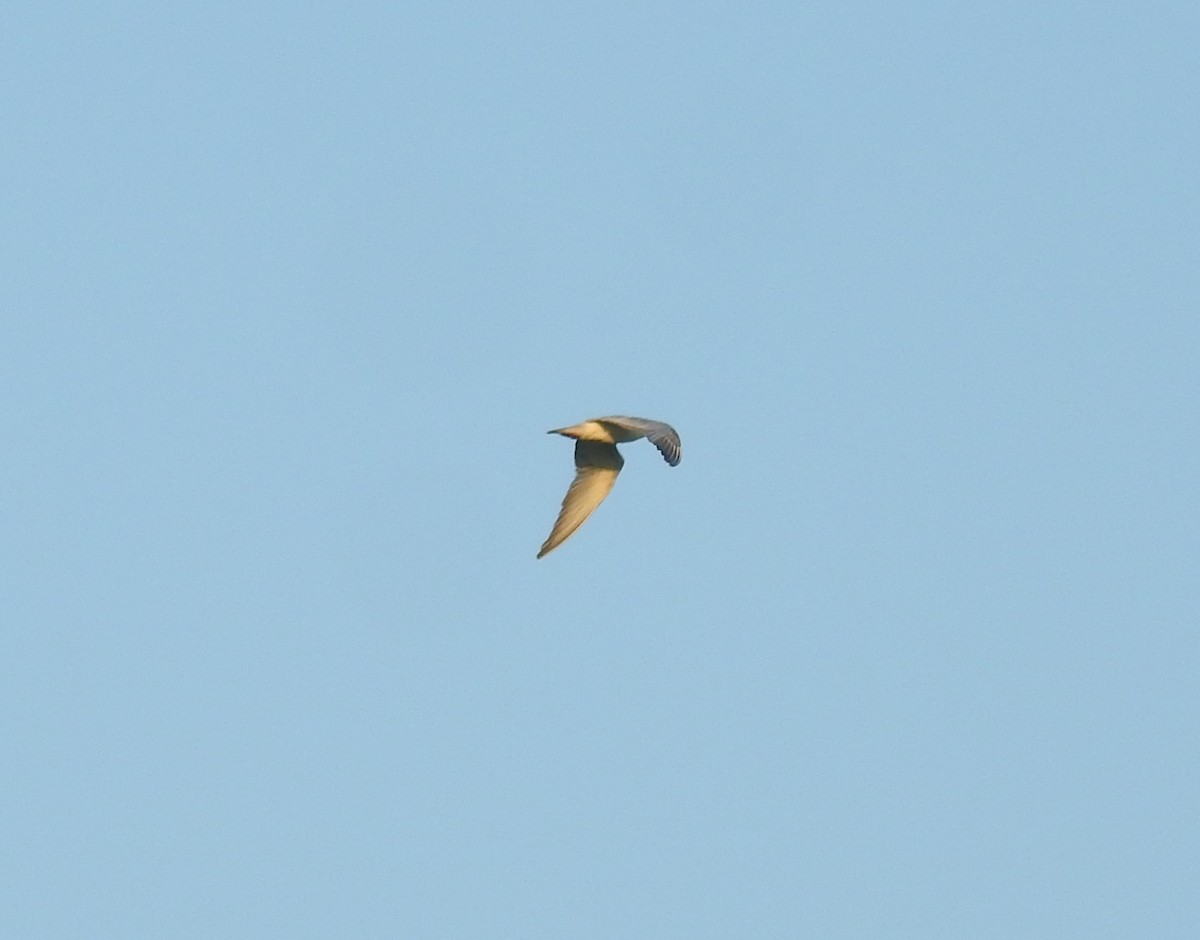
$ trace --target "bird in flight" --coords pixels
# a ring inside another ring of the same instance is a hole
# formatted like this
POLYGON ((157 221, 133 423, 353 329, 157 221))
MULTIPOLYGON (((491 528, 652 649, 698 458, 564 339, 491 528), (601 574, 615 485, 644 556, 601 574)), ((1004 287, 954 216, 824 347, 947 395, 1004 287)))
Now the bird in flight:
POLYGON ((670 466, 677 466, 681 459, 681 443, 677 432, 665 423, 642 418, 617 416, 589 419, 577 425, 552 430, 548 432, 576 439, 575 452, 576 475, 567 492, 552 531, 536 556, 540 559, 567 540, 586 520, 611 491, 624 462, 615 445, 646 437, 658 450, 670 466))

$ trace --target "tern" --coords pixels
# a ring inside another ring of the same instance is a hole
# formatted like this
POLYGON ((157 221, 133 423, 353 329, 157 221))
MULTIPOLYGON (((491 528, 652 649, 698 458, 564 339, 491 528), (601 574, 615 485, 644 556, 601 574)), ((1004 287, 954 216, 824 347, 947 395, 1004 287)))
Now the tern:
POLYGON ((677 466, 681 459, 681 443, 677 432, 665 423, 637 417, 610 416, 588 420, 576 425, 552 430, 546 433, 562 435, 576 440, 575 455, 576 475, 568 490, 550 535, 540 549, 536 558, 541 558, 562 544, 580 527, 611 491, 624 462, 615 445, 646 438, 657 448, 670 466, 677 466))

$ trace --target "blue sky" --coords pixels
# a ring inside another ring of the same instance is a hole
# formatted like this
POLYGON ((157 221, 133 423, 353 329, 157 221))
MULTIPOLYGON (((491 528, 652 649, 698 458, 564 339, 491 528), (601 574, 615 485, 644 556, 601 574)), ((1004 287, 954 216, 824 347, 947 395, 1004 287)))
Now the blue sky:
POLYGON ((1200 929, 1198 803, 1200 267, 1200 16, 1191 4, 356 3, 58 4, 11 5, 0 17, 4 278, 0 278, 1 618, 0 934, 30 938, 1194 937, 1200 929), (563 548, 535 562, 572 473, 571 444, 545 430, 607 413, 669 420, 685 443, 678 469, 635 442, 613 495, 563 548))

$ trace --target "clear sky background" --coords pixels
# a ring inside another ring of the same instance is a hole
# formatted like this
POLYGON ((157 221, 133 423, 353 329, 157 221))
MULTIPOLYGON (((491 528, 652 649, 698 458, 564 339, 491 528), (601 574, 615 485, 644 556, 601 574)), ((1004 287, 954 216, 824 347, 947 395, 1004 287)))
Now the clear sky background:
POLYGON ((1200 14, 1193 3, 11 3, 1 13, 0 457, 0 935, 16 938, 1193 938, 1200 935, 1200 78, 1200 14), (544 431, 604 413, 668 420, 685 443, 678 469, 635 442, 614 493, 571 541, 535 562, 573 471, 570 442, 544 431))

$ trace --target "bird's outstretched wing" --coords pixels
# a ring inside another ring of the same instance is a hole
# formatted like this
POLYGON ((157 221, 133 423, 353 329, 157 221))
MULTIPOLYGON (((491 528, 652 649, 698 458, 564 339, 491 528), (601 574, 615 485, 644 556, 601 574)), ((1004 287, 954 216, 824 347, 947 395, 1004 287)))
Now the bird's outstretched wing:
POLYGON ((674 467, 680 463, 682 447, 678 433, 668 424, 650 419, 622 416, 612 416, 601 420, 641 433, 658 449, 668 464, 674 467))
POLYGON ((583 523, 610 492, 624 463, 615 445, 583 440, 577 440, 575 448, 576 475, 569 488, 552 531, 536 557, 541 558, 567 540, 583 523))

